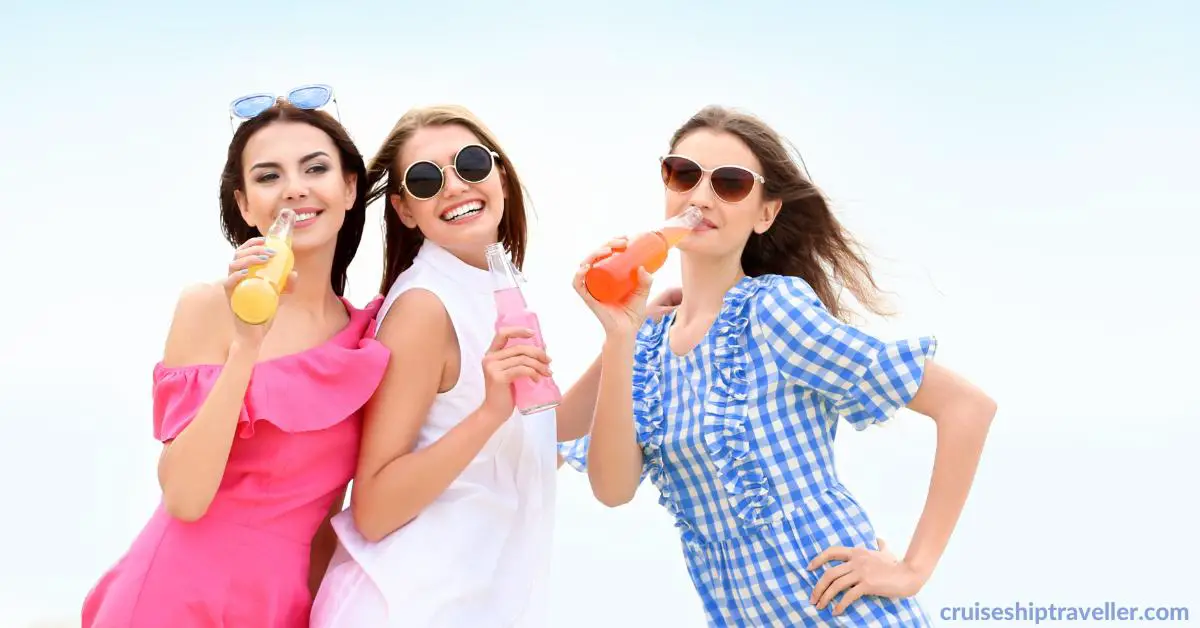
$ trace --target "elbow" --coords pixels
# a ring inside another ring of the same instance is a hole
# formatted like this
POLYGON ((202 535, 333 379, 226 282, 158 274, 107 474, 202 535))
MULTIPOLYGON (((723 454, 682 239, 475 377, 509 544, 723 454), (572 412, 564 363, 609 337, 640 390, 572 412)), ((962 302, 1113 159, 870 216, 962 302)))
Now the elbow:
POLYGON ((609 508, 614 508, 625 505, 631 501, 633 496, 631 495, 618 495, 608 494, 598 491, 593 490, 594 495, 600 503, 609 508))
POLYGON ((935 422, 960 429, 968 429, 985 434, 989 430, 998 409, 998 403, 983 391, 973 387, 967 387, 956 394, 938 399, 926 412, 935 422))
POLYGON ((959 426, 958 429, 967 429, 983 438, 989 432, 998 408, 998 403, 982 391, 977 391, 972 394, 962 397, 959 402, 949 406, 941 413, 943 418, 951 424, 959 426))
POLYGON ((162 509, 173 518, 186 523, 193 523, 204 517, 211 505, 215 492, 207 492, 193 484, 189 485, 179 482, 170 471, 164 454, 160 459, 158 469, 158 477, 160 489, 162 493, 162 509))
POLYGON ((633 491, 628 490, 624 490, 593 481, 590 482, 593 495, 600 503, 609 508, 615 508, 629 503, 633 498, 636 492, 636 487, 633 491))
POLYGON ((994 419, 998 409, 998 403, 986 393, 978 392, 973 404, 974 409, 973 414, 980 425, 986 429, 990 426, 994 419))
POLYGON ((371 543, 376 543, 382 540, 386 536, 375 523, 375 521, 369 509, 362 505, 361 500, 356 500, 351 503, 351 513, 355 528, 364 539, 371 543))
POLYGON ((355 527, 363 538, 371 543, 378 543, 405 524, 407 520, 398 525, 389 525, 379 513, 363 503, 369 500, 358 500, 351 503, 351 514, 355 527))
POLYGON ((163 505, 166 512, 172 517, 186 523, 193 523, 201 519, 207 512, 211 501, 175 495, 169 491, 164 493, 163 505))

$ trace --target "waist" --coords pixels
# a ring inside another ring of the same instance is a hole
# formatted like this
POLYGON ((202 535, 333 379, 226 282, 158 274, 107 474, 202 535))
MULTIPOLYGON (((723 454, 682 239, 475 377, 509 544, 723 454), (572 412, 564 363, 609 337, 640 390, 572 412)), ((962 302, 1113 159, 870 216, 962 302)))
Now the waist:
POLYGON ((409 523, 378 542, 369 542, 356 531, 349 510, 335 516, 332 523, 339 539, 337 569, 330 568, 331 587, 338 588, 341 581, 369 581, 385 596, 390 611, 425 625, 441 625, 451 614, 464 620, 452 625, 524 625, 516 619, 526 608, 540 608, 551 563, 553 524, 553 509, 520 509, 502 499, 479 498, 462 502, 436 502, 409 523), (464 622, 478 612, 486 611, 479 621, 464 622))
POLYGON ((703 546, 745 542, 778 534, 781 527, 800 525, 815 532, 825 525, 852 525, 863 529, 864 533, 873 533, 870 523, 860 504, 846 489, 837 485, 828 486, 786 494, 775 493, 775 504, 766 512, 756 513, 757 518, 752 522, 740 515, 748 514, 746 508, 738 509, 722 491, 716 499, 727 500, 716 504, 711 499, 685 500, 675 508, 677 525, 685 531, 690 543, 703 546))
POLYGON ((182 535, 186 539, 201 542, 223 544, 263 544, 282 551, 308 551, 312 538, 320 524, 320 514, 312 515, 301 512, 293 512, 271 515, 266 513, 245 511, 227 507, 223 508, 215 503, 203 517, 193 522, 186 522, 172 517, 160 503, 147 528, 158 528, 182 535))

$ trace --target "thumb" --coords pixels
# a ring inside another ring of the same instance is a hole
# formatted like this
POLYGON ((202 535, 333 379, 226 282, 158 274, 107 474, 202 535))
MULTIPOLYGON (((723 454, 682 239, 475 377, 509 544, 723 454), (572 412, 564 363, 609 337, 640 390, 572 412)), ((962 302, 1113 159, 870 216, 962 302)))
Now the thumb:
POLYGON ((289 273, 286 283, 284 287, 283 294, 289 294, 293 292, 296 282, 298 278, 298 272, 294 270, 289 273))
POLYGON ((232 292, 240 282, 249 275, 238 272, 240 273, 234 273, 226 277, 223 282, 223 286, 227 294, 232 292))
POLYGON ((889 551, 886 542, 881 538, 877 538, 878 545, 879 547, 879 551, 884 552, 889 551))
POLYGON ((643 267, 639 267, 638 272, 638 284, 633 294, 639 298, 648 296, 653 282, 653 276, 643 267))

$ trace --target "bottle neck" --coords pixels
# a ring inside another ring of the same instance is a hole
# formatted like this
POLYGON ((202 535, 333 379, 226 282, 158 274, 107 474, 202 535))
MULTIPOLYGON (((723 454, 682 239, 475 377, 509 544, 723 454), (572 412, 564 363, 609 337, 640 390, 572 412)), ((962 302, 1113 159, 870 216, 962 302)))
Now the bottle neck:
POLYGON ((495 291, 507 290, 520 292, 520 283, 515 271, 506 255, 502 251, 488 250, 487 260, 493 288, 495 291))

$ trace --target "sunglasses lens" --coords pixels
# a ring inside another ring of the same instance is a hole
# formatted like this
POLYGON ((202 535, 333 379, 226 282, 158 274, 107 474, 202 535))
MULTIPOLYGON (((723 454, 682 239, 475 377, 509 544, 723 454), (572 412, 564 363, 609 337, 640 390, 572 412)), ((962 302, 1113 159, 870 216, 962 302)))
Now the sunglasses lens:
POLYGON ((711 180, 714 189, 718 196, 727 202, 737 202, 747 197, 753 188, 755 179, 753 175, 747 171, 739 168, 727 167, 720 167, 713 172, 711 180))
POLYGON ((431 198, 437 194, 442 184, 442 173, 437 167, 428 162, 419 162, 408 169, 405 180, 405 187, 409 194, 417 198, 424 199, 431 198))
POLYGON ((323 106, 329 102, 331 98, 331 90, 325 86, 308 86, 294 90, 289 93, 288 100, 297 107, 304 109, 316 109, 323 106))
POLYGON ((665 158, 662 162, 661 173, 664 184, 668 189, 678 193, 687 192, 696 186, 703 174, 699 165, 687 159, 673 156, 665 158))
POLYGON ((245 119, 250 119, 269 108, 274 103, 274 99, 270 96, 264 95, 258 95, 244 97, 237 100, 231 105, 231 110, 235 116, 245 119))
POLYGON ((473 145, 466 147, 459 152, 456 159, 455 166, 459 176, 465 181, 472 183, 478 183, 484 180, 491 174, 493 163, 491 154, 485 147, 473 145))

